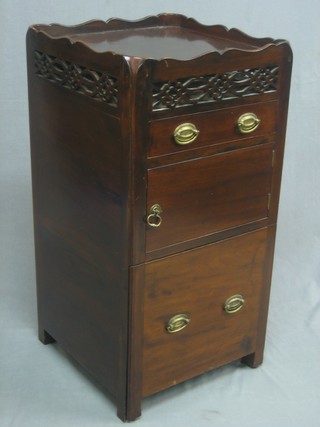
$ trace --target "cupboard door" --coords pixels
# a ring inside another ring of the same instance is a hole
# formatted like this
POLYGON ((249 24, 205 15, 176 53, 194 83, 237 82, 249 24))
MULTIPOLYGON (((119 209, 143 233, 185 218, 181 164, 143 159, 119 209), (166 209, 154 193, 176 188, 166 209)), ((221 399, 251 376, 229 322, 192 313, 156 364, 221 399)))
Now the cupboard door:
POLYGON ((260 220, 268 217, 268 202, 271 189, 273 144, 268 144, 230 152, 222 154, 174 164, 148 170, 147 218, 146 243, 147 253, 175 244, 260 220), (154 205, 160 206, 160 212, 153 214, 154 205))

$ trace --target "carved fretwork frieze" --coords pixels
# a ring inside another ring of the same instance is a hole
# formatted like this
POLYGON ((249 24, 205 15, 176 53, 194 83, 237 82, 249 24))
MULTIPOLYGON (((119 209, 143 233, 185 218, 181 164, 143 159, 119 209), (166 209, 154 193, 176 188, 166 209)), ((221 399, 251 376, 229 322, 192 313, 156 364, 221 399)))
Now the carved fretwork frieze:
POLYGON ((87 68, 39 51, 35 51, 34 56, 36 72, 36 75, 49 81, 91 98, 98 101, 103 102, 113 107, 117 107, 118 103, 118 82, 116 78, 110 76, 105 73, 87 68))
POLYGON ((153 87, 152 102, 153 111, 171 109, 205 103, 210 103, 249 96, 262 94, 277 91, 278 81, 279 67, 271 65, 261 68, 252 68, 239 71, 233 71, 216 74, 188 78, 172 81, 154 83, 153 87))

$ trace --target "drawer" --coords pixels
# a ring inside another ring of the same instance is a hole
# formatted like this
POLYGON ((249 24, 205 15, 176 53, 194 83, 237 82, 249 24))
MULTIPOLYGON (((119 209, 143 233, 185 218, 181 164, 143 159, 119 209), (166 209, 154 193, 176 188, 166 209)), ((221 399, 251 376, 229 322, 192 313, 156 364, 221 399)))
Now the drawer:
POLYGON ((219 110, 211 112, 180 116, 168 119, 157 120, 150 123, 149 134, 149 143, 148 156, 153 157, 160 156, 172 153, 214 145, 224 142, 242 139, 245 147, 248 143, 248 136, 255 136, 265 135, 276 131, 276 127, 277 101, 247 105, 219 110), (247 117, 246 123, 246 127, 242 126, 242 130, 249 133, 242 133, 239 128, 238 123, 238 119, 248 112, 255 115, 259 121, 258 125, 255 129, 255 122, 247 117), (176 129, 177 139, 181 142, 176 142, 174 135, 176 129), (182 127, 183 124, 188 124, 188 126, 182 127), (194 125, 193 129, 190 125, 194 125))
POLYGON ((143 395, 146 396, 218 366, 238 359, 253 352, 255 348, 261 293, 263 285, 268 231, 264 228, 258 231, 151 262, 145 264, 143 363, 143 395))
POLYGON ((151 252, 172 245, 263 219, 268 217, 272 174, 273 150, 274 144, 267 144, 259 146, 233 151, 222 154, 152 169, 148 170, 147 212, 150 213, 149 222, 159 226, 146 225, 146 251, 151 252), (156 216, 152 215, 154 205, 159 205, 161 209, 160 216, 162 220, 160 226, 156 216))

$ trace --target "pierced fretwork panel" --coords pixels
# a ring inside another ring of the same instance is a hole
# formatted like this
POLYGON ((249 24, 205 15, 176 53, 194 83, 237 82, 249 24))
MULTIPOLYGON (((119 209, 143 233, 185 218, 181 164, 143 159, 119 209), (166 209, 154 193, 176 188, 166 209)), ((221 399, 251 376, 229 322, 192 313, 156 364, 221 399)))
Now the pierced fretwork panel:
POLYGON ((41 77, 49 81, 89 97, 101 102, 104 102, 113 107, 117 107, 118 103, 118 92, 117 79, 109 76, 105 73, 87 68, 39 51, 35 51, 34 56, 36 71, 37 76, 41 77))
POLYGON ((153 110, 171 109, 204 103, 211 103, 236 98, 273 92, 277 91, 279 67, 271 65, 261 68, 253 68, 240 71, 235 71, 189 78, 174 81, 160 82, 153 83, 152 106, 153 110))

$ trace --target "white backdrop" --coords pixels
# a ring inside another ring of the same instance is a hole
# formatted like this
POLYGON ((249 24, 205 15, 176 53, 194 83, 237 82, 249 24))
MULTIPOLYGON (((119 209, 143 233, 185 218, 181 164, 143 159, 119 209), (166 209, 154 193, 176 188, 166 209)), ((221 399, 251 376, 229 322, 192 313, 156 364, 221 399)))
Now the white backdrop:
POLYGON ((160 2, 149 0, 91 0, 86 2, 73 0, 0 0, 0 296, 0 427, 87 427, 120 425, 115 408, 97 387, 89 381, 63 352, 55 345, 45 347, 37 341, 34 259, 25 52, 25 34, 30 24, 57 22, 64 24, 75 24, 95 18, 106 19, 112 17, 135 19, 162 12, 184 13, 205 24, 223 24, 229 27, 236 27, 256 37, 268 36, 289 39, 294 53, 294 62, 285 158, 269 320, 264 365, 254 370, 235 364, 221 368, 143 401, 143 417, 134 426, 155 426, 276 427, 319 427, 320 377, 320 167, 320 106, 320 27, 319 22, 320 6, 319 0, 219 1, 164 0, 160 2))

